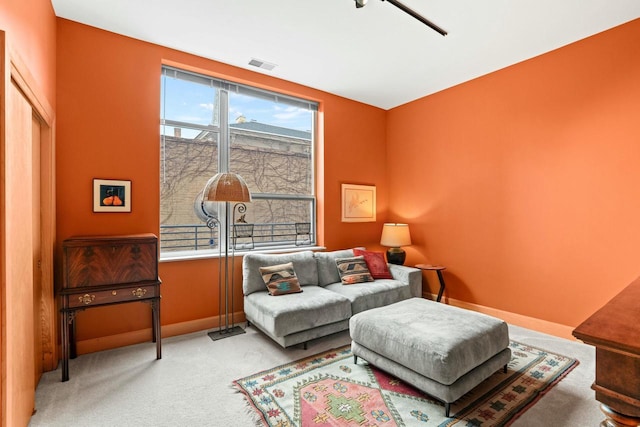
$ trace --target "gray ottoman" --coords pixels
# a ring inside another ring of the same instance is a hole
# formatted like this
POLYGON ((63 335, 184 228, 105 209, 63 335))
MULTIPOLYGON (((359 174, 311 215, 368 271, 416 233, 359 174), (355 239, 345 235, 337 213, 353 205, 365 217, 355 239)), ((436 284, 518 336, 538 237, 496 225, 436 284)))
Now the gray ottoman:
POLYGON ((503 321, 483 314, 419 298, 412 298, 394 304, 361 312, 350 318, 351 346, 355 364, 359 357, 445 403, 445 415, 449 417, 450 404, 455 401, 501 368, 505 368, 511 357, 507 324, 503 321))

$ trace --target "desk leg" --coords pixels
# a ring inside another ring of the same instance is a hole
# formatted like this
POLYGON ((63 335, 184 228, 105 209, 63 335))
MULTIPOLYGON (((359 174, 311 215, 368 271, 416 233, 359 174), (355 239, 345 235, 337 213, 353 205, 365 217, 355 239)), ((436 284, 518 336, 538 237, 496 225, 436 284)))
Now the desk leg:
POLYGON ((77 358, 76 333, 76 327, 75 318, 76 312, 69 312, 69 359, 73 359, 77 358))
POLYGON ((445 284, 443 276, 441 270, 437 270, 437 273, 440 285, 440 289, 438 293, 437 300, 437 302, 440 302, 443 295, 443 293, 445 289, 445 284))
POLYGON ((600 408, 606 417, 606 419, 601 422, 600 427, 634 427, 640 425, 640 418, 636 417, 629 416, 619 413, 612 409, 607 405, 601 403, 600 408))
POLYGON ((69 340, 70 314, 67 310, 63 310, 62 313, 61 329, 62 351, 62 381, 64 382, 69 380, 69 347, 70 345, 69 340))
POLYGON ((152 341, 153 343, 157 343, 157 333, 156 312, 156 301, 155 299, 150 302, 152 321, 152 341))
POLYGON ((157 298, 152 301, 152 317, 153 337, 153 341, 156 342, 157 359, 161 359, 161 329, 160 306, 160 300, 161 299, 157 298))

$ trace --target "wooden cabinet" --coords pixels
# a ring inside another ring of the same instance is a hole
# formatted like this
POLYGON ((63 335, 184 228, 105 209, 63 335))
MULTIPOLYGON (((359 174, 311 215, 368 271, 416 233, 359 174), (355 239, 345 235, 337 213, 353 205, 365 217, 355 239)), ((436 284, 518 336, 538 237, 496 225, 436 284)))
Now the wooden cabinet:
POLYGON ((64 277, 63 288, 71 288, 107 285, 118 283, 131 283, 149 280, 156 280, 158 276, 157 249, 157 238, 153 235, 138 235, 134 236, 110 237, 77 237, 66 240, 63 244, 64 256, 64 277))
POLYGON ((596 364, 595 381, 592 387, 606 417, 601 425, 609 427, 618 426, 636 426, 640 424, 640 277, 576 328, 572 333, 575 337, 588 344, 596 347, 596 364))
POLYGON ((158 275, 158 255, 157 236, 150 234, 121 236, 80 236, 67 239, 63 243, 62 285, 58 292, 61 298, 62 330, 62 381, 69 380, 69 358, 75 358, 75 319, 77 311, 100 306, 140 301, 149 303, 151 307, 151 317, 153 340, 156 344, 156 358, 161 359, 160 282, 158 275))

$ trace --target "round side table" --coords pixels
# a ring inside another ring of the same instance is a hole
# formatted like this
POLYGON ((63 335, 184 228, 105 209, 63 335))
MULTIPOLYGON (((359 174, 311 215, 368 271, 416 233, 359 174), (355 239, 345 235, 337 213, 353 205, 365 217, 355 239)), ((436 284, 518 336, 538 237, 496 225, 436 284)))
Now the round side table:
POLYGON ((424 264, 418 264, 414 267, 427 271, 436 271, 439 280, 440 288, 437 297, 436 301, 440 303, 445 288, 445 284, 444 279, 442 273, 447 267, 434 265, 424 264))

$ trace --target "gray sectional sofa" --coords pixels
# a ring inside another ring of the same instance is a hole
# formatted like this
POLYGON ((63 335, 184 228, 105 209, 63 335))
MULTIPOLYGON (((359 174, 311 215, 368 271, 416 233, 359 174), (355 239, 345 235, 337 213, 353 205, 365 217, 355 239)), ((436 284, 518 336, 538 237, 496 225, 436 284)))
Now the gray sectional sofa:
POLYGON ((351 316, 357 313, 410 298, 422 296, 422 275, 420 270, 415 268, 390 264, 389 268, 393 279, 377 279, 371 282, 342 285, 335 259, 354 257, 353 249, 328 252, 317 252, 307 251, 284 254, 266 254, 250 253, 245 255, 243 261, 243 281, 244 309, 248 323, 255 326, 283 347, 304 343, 306 349, 306 343, 310 340, 348 329, 351 316), (303 292, 274 296, 269 294, 260 272, 260 267, 282 264, 292 262, 297 277, 302 287, 303 292))

